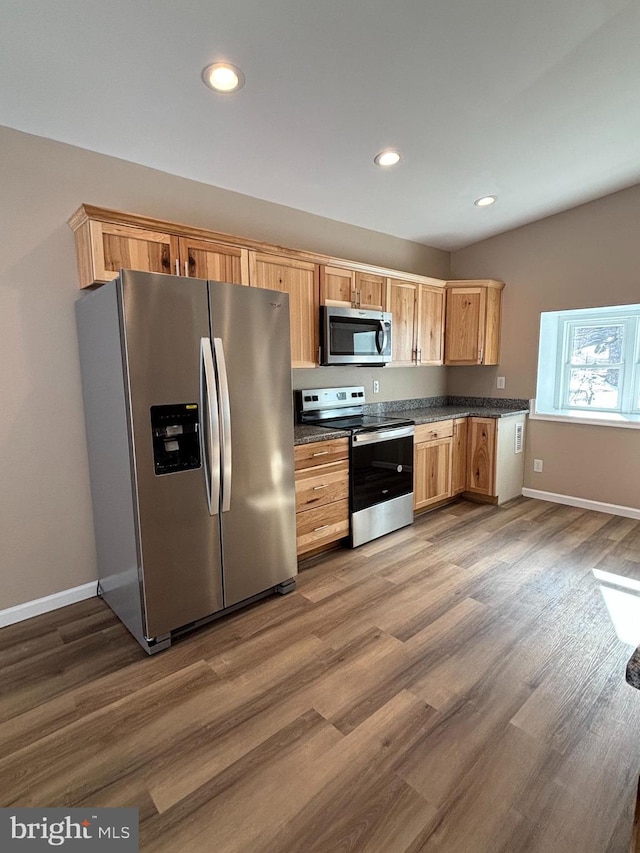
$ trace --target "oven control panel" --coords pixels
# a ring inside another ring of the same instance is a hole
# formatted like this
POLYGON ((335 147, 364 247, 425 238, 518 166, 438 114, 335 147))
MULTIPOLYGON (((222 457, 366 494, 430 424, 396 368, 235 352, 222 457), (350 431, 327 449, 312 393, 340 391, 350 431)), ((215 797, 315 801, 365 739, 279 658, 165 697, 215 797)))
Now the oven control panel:
POLYGON ((364 404, 365 400, 364 386, 351 386, 347 387, 316 389, 308 389, 299 391, 299 410, 303 412, 331 409, 340 410, 347 407, 351 407, 364 404))

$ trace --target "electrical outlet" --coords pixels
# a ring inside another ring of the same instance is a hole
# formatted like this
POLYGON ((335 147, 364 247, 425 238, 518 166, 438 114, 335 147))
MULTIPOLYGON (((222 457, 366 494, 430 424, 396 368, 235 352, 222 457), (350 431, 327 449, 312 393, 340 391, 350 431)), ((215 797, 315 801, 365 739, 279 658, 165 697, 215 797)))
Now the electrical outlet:
POLYGON ((541 473, 543 470, 543 460, 541 459, 534 459, 533 462, 533 468, 534 472, 541 473))
POLYGON ((373 393, 375 394, 379 393, 380 387, 379 381, 377 380, 373 380, 373 393))
POLYGON ((498 376, 496 380, 496 387, 501 390, 505 389, 505 377, 501 376, 498 376))

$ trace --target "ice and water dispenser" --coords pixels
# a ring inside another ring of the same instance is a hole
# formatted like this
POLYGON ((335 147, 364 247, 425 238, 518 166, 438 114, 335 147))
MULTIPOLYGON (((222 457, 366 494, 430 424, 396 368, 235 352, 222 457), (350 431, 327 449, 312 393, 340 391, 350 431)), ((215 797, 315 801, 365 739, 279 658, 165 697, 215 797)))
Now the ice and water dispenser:
POLYGON ((174 473, 200 467, 199 416, 199 408, 196 403, 154 406, 150 408, 153 443, 154 469, 156 475, 174 473))

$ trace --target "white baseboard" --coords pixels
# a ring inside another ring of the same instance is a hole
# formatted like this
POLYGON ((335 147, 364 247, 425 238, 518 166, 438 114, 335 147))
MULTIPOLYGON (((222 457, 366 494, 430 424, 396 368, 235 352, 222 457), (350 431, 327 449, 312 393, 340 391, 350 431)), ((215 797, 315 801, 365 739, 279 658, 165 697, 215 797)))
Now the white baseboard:
POLYGON ((86 584, 18 605, 0 611, 0 628, 25 620, 30 618, 95 596, 97 591, 97 581, 93 581, 86 584))
POLYGON ((640 520, 640 509, 636 508, 602 502, 543 491, 534 489, 522 488, 522 495, 526 497, 558 503, 629 518, 640 520))

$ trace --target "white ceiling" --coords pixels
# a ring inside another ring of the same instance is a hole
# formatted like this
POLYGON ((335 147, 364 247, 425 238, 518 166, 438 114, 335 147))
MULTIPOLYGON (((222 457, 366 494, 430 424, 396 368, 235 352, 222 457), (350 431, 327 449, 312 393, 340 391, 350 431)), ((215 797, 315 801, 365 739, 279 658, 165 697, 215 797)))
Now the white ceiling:
POLYGON ((227 0, 0 0, 0 124, 342 221, 446 249, 454 249, 633 184, 640 180, 640 0, 227 0), (222 58, 241 67, 247 85, 233 96, 212 93, 201 81, 203 67, 222 58), (373 164, 373 156, 385 147, 398 147, 404 158, 396 168, 384 171, 373 164), (473 206, 474 198, 496 194, 498 203, 484 210, 473 206))

